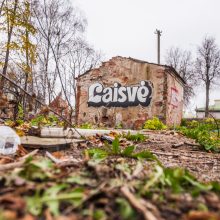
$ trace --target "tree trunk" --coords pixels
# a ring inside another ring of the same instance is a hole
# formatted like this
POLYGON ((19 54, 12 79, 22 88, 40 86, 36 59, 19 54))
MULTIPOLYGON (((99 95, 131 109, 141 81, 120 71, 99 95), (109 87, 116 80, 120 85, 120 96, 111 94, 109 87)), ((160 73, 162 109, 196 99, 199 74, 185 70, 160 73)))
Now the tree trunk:
MULTIPOLYGON (((30 70, 29 57, 29 48, 27 43, 26 43, 25 47, 26 63, 26 68, 24 72, 25 72, 25 81, 24 90, 27 91, 28 91, 28 83, 30 70)), ((23 107, 24 115, 26 118, 27 110, 27 100, 28 100, 26 96, 24 94, 23 99, 23 107)), ((25 36, 26 42, 30 42, 29 41, 29 36, 27 28, 25 32, 25 36)))
POLYGON ((1 16, 2 10, 4 6, 5 2, 5 0, 3 0, 2 4, 1 2, 0 13, 0 18, 1 16))
MULTIPOLYGON (((5 75, 6 75, 7 71, 8 63, 9 59, 10 47, 11 39, 14 26, 14 21, 15 17, 18 4, 18 0, 15 0, 15 3, 13 11, 14 18, 8 31, 8 37, 7 46, 5 60, 3 69, 2 74, 5 75)), ((0 86, 0 91, 2 91, 4 86, 4 81, 5 81, 4 77, 1 77, 0 86)))
POLYGON ((207 82, 206 85, 206 99, 205 114, 206 119, 209 115, 209 97, 210 93, 209 95, 210 91, 210 82, 207 82))

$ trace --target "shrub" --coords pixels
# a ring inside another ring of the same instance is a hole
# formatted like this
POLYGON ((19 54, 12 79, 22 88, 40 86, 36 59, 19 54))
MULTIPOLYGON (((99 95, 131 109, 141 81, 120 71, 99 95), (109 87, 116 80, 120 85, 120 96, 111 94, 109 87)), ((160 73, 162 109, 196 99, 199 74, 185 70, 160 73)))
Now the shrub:
POLYGON ((167 129, 167 126, 162 123, 158 118, 154 117, 153 119, 149 120, 146 121, 143 127, 144 129, 157 130, 162 130, 167 129))

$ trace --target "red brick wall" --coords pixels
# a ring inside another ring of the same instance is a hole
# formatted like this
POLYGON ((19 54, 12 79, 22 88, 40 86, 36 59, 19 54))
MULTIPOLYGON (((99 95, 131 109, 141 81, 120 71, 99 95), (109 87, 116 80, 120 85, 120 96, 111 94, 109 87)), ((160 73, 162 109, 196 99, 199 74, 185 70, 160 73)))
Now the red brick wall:
MULTIPOLYGON (((169 90, 172 84, 171 82, 173 77, 166 72, 166 67, 135 60, 133 59, 120 57, 116 57, 105 63, 99 68, 92 70, 89 73, 82 76, 78 79, 78 88, 80 88, 77 104, 78 114, 77 118, 79 124, 87 122, 98 125, 102 125, 112 127, 116 126, 118 124, 122 124, 124 128, 140 128, 146 120, 155 116, 160 118, 169 124, 168 115, 173 114, 173 113, 168 106, 168 97, 170 94, 169 90), (104 87, 112 87, 115 82, 119 83, 123 86, 138 85, 143 80, 149 80, 153 85, 153 92, 151 104, 148 107, 138 106, 124 108, 120 107, 88 107, 87 100, 88 102, 88 90, 89 86, 99 81, 104 87), (167 85, 167 78, 170 83, 167 85)), ((182 114, 182 109, 178 107, 178 116, 182 114)), ((175 83, 177 79, 173 79, 175 83)))

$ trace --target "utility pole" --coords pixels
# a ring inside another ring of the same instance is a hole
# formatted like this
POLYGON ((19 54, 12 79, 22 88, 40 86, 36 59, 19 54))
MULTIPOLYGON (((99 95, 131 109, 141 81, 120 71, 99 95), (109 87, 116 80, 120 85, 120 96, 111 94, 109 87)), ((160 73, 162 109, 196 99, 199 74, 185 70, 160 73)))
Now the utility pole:
POLYGON ((156 29, 155 33, 157 36, 157 61, 159 65, 160 63, 160 39, 162 31, 157 29, 156 29))

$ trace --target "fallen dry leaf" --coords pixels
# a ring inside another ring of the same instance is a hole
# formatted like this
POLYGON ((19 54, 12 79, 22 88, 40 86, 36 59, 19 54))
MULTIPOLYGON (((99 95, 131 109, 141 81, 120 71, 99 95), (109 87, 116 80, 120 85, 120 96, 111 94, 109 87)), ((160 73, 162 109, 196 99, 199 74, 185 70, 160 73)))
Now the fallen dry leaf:
POLYGON ((0 201, 1 207, 3 207, 7 206, 7 208, 13 210, 13 211, 15 210, 19 211, 24 209, 25 205, 26 205, 24 200, 20 197, 14 195, 14 194, 9 193, 7 194, 6 194, 0 197, 0 201))
POLYGON ((57 152, 53 152, 52 154, 55 158, 60 159, 64 158, 64 153, 60 151, 55 151, 57 152))
POLYGON ((18 145, 18 148, 16 154, 19 158, 20 157, 24 156, 29 153, 28 152, 22 145, 18 145))
POLYGON ((3 164, 5 164, 13 162, 15 160, 13 158, 6 156, 1 156, 0 159, 0 165, 3 164))
POLYGON ((19 219, 20 220, 35 220, 38 219, 29 214, 26 214, 25 216, 19 219))
POLYGON ((220 216, 216 215, 216 214, 211 212, 197 211, 191 211, 188 215, 185 220, 220 220, 220 216))
POLYGON ((16 211, 8 210, 3 210, 5 211, 1 211, 1 218, 0 219, 11 220, 17 220, 17 215, 16 211))

